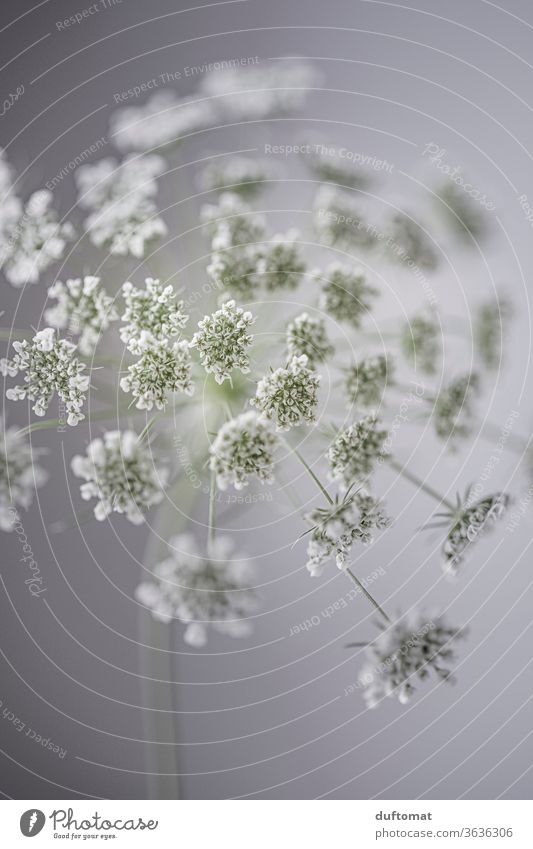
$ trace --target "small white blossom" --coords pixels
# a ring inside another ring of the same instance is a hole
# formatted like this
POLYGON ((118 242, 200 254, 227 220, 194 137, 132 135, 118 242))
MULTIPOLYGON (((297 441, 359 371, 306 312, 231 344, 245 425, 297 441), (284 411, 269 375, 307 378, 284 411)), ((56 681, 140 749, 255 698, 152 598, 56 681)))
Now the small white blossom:
POLYGON ((44 485, 48 478, 48 473, 35 462, 44 453, 43 449, 32 448, 27 438, 15 427, 5 428, 4 419, 0 416, 0 529, 4 531, 12 531, 17 517, 16 508, 28 509, 31 505, 36 489, 44 485))
POLYGON ((379 405, 384 391, 391 376, 392 369, 390 359, 383 355, 369 357, 345 370, 345 388, 348 405, 356 404, 363 407, 371 407, 379 405))
POLYGON ((218 111, 235 119, 254 119, 265 118, 273 115, 291 113, 301 108, 306 98, 307 90, 321 82, 316 69, 307 64, 280 60, 261 67, 251 66, 225 70, 217 70, 205 76, 201 88, 202 92, 210 97, 218 111))
POLYGON ((15 287, 20 287, 27 283, 36 283, 43 271, 62 257, 68 240, 73 238, 75 232, 69 222, 59 224, 55 211, 51 207, 53 199, 52 193, 47 190, 40 190, 31 195, 24 207, 18 198, 11 196, 3 201, 0 216, 0 265, 8 281, 15 287))
POLYGON ((364 317, 370 313, 374 297, 378 294, 377 290, 368 284, 365 269, 336 262, 329 265, 324 272, 316 270, 311 277, 321 285, 321 291, 319 301, 319 308, 338 321, 350 323, 354 328, 359 328, 364 317))
POLYGON ((202 187, 208 190, 225 191, 233 192, 244 198, 250 198, 257 194, 264 186, 271 176, 271 170, 266 163, 245 156, 235 156, 230 158, 216 159, 208 165, 202 175, 201 182, 202 187))
POLYGON ((396 622, 385 628, 379 636, 370 643, 366 650, 366 662, 360 673, 359 682, 364 688, 364 697, 369 709, 378 706, 385 697, 397 697, 401 704, 408 704, 414 692, 416 681, 425 679, 433 672, 443 681, 453 681, 449 667, 455 660, 455 640, 466 637, 466 630, 449 626, 442 615, 428 617, 421 611, 413 610, 396 622))
POLYGON ((140 341, 144 334, 150 334, 155 340, 160 341, 178 336, 187 323, 189 317, 183 311, 184 305, 182 300, 176 300, 176 295, 171 285, 164 286, 158 279, 146 278, 144 289, 135 288, 131 282, 124 283, 121 290, 126 306, 124 313, 120 320, 126 324, 120 329, 120 338, 133 354, 141 354, 143 347, 140 341))
POLYGON ((440 328, 438 322, 432 316, 419 315, 406 322, 402 331, 400 340, 402 349, 406 357, 414 368, 429 374, 435 373, 441 350, 440 337, 440 328))
POLYGON ((383 456, 384 443, 387 437, 387 431, 379 428, 379 419, 376 414, 371 414, 339 432, 328 449, 327 456, 332 479, 340 481, 347 487, 371 474, 377 459, 383 456))
POLYGON ((261 241, 264 237, 265 224, 263 216, 253 212, 251 206, 244 202, 235 192, 225 192, 220 195, 216 205, 210 204, 204 205, 201 210, 201 217, 206 227, 206 231, 213 237, 212 247, 214 251, 236 246, 261 241))
POLYGON ((479 390, 479 379, 477 374, 473 373, 455 379, 442 389, 434 401, 433 414, 433 420, 437 436, 444 440, 452 440, 459 437, 467 436, 470 432, 473 413, 473 401, 479 390))
POLYGON ((246 637, 253 631, 249 617, 257 608, 257 600, 251 585, 254 577, 253 566, 243 555, 233 555, 233 543, 230 537, 218 537, 213 542, 209 556, 202 555, 192 535, 184 534, 170 540, 171 555, 153 569, 153 580, 142 582, 135 591, 136 599, 151 610, 154 619, 167 623, 176 618, 186 625, 183 641, 196 649, 206 644, 208 627, 216 632, 234 637, 246 637))
POLYGON ((12 400, 28 399, 35 402, 33 410, 37 416, 44 416, 55 392, 64 404, 68 424, 73 426, 85 418, 81 411, 89 385, 89 376, 82 374, 86 367, 75 355, 76 345, 58 338, 53 328, 46 328, 36 334, 32 342, 25 341, 14 341, 13 346, 16 352, 12 360, 0 359, 0 373, 4 376, 14 377, 21 372, 25 373, 24 384, 7 390, 6 397, 12 400))
POLYGON ((89 355, 93 353, 101 334, 109 327, 111 322, 118 319, 118 313, 112 299, 100 284, 100 277, 87 276, 82 279, 69 279, 64 283, 58 280, 48 290, 49 297, 57 300, 57 304, 47 309, 44 314, 45 319, 50 326, 61 329, 67 329, 69 334, 79 335, 78 348, 82 354, 89 355))
POLYGON ((111 119, 111 135, 118 149, 123 150, 146 151, 179 143, 184 137, 208 126, 212 122, 213 108, 209 103, 190 97, 178 98, 172 91, 163 91, 155 94, 142 106, 127 106, 115 111, 111 119))
POLYGON ((184 340, 171 343, 156 340, 148 334, 142 334, 138 344, 142 351, 140 359, 128 368, 128 375, 120 380, 120 385, 123 391, 132 394, 138 409, 152 410, 154 404, 159 411, 165 409, 169 393, 180 391, 191 396, 195 389, 190 375, 192 363, 188 342, 184 340))
POLYGON ((209 277, 217 289, 226 290, 233 295, 244 300, 250 300, 255 294, 259 286, 259 279, 257 273, 257 267, 262 255, 262 249, 255 245, 239 245, 231 248, 215 251, 211 256, 211 261, 206 270, 209 277))
POLYGON ((132 524, 141 524, 144 520, 143 511, 160 502, 163 497, 163 490, 168 480, 168 471, 156 465, 146 445, 139 441, 136 433, 128 430, 123 432, 117 430, 105 432, 103 438, 96 438, 88 445, 86 456, 78 455, 72 458, 71 465, 73 474, 87 481, 81 485, 81 497, 86 500, 97 498, 98 502, 94 509, 94 514, 97 520, 102 521, 112 512, 123 513, 132 524))
POLYGON ((366 545, 372 542, 372 529, 384 529, 389 523, 388 517, 384 514, 376 500, 362 491, 352 492, 348 491, 342 499, 337 496, 334 503, 323 508, 316 508, 305 517, 313 525, 307 551, 308 561, 306 565, 312 577, 321 575, 327 561, 334 558, 339 569, 344 569, 348 567, 347 557, 356 541, 366 545))
POLYGON ((290 358, 295 357, 307 356, 309 365, 313 367, 317 364, 327 359, 335 350, 328 340, 324 320, 318 317, 313 317, 304 312, 288 324, 287 331, 287 347, 290 358))
POLYGON ((296 241, 299 237, 297 230, 292 230, 285 234, 279 234, 273 237, 272 241, 264 246, 262 255, 258 258, 257 273, 260 281, 267 291, 276 291, 282 289, 291 290, 297 288, 306 269, 305 263, 301 259, 296 241))
POLYGON ((119 203, 129 195, 140 199, 153 198, 158 193, 157 178, 164 172, 166 165, 165 160, 159 155, 152 154, 143 156, 131 155, 120 162, 112 157, 101 159, 96 164, 84 165, 77 169, 75 177, 78 190, 78 204, 83 208, 94 210, 115 202, 119 203))
POLYGON ((258 384, 255 397, 249 402, 255 407, 266 417, 274 421, 278 431, 288 430, 303 423, 310 424, 316 421, 316 409, 318 402, 318 389, 321 376, 308 368, 308 360, 306 356, 292 358, 286 367, 281 367, 261 379, 258 384))
POLYGON ((247 332, 254 321, 252 314, 237 307, 235 301, 229 300, 223 304, 221 308, 210 316, 205 316, 198 324, 199 330, 194 335, 190 343, 191 348, 197 348, 200 355, 200 361, 206 372, 214 374, 216 382, 220 384, 227 379, 231 379, 231 370, 238 369, 243 373, 249 373, 249 358, 247 349, 252 343, 252 336, 247 332))
POLYGON ((217 486, 224 491, 231 484, 237 489, 241 489, 247 485, 249 475, 255 475, 262 483, 271 481, 274 463, 274 453, 279 441, 270 424, 262 419, 254 411, 248 411, 225 423, 220 429, 210 448, 210 468, 216 474, 217 486))

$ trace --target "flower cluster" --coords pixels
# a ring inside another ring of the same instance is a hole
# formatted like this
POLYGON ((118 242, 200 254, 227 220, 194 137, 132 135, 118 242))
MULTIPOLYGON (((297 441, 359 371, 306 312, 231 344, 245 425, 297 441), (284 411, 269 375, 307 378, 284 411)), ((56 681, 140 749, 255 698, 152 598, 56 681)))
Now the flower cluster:
POLYGON ((231 484, 237 489, 241 489, 247 485, 249 475, 255 475, 262 483, 271 481, 274 464, 274 452, 278 444, 278 439, 269 423, 260 418, 254 411, 248 411, 225 423, 220 429, 210 448, 210 467, 216 476, 217 486, 224 491, 231 484))
POLYGON ((338 433, 328 449, 327 457, 332 479, 341 481, 346 488, 352 485, 354 481, 359 481, 372 473, 376 460, 384 454, 384 443, 387 437, 387 431, 379 427, 379 419, 376 414, 371 414, 338 433))
POLYGON ((474 336, 477 350, 485 366, 490 369, 497 369, 501 363, 503 327, 505 321, 509 318, 511 311, 510 305, 507 300, 501 298, 488 301, 480 305, 476 312, 474 324, 474 336))
POLYGON ((47 309, 44 314, 45 319, 50 326, 61 329, 66 329, 70 335, 79 335, 78 346, 81 353, 88 356, 92 354, 102 333, 109 327, 111 322, 118 319, 118 313, 111 298, 100 284, 100 277, 87 276, 82 279, 69 279, 64 283, 58 280, 48 290, 49 297, 57 300, 57 304, 47 309))
POLYGON ((422 680, 426 678, 433 672, 442 680, 451 680, 450 664, 455 660, 455 640, 466 637, 466 631, 449 625, 441 615, 430 618, 426 617, 422 611, 414 610, 386 628, 366 649, 366 662, 360 673, 359 682, 364 688, 364 698, 369 708, 375 708, 386 697, 397 697, 401 704, 406 704, 411 698, 415 689, 414 685, 417 679, 422 680))
POLYGON ((329 154, 323 155, 318 155, 310 159, 306 156, 308 166, 312 174, 320 181, 324 183, 331 183, 345 188, 358 189, 365 189, 372 183, 371 178, 360 169, 335 161, 329 154))
POLYGON ((508 507, 510 500, 506 493, 501 492, 482 498, 470 505, 467 492, 463 503, 458 503, 457 510, 449 514, 447 518, 452 521, 442 549, 445 571, 453 577, 464 560, 468 546, 479 539, 480 535, 492 526, 502 515, 508 507))
POLYGON ((377 406, 381 402, 382 396, 391 372, 390 360, 384 355, 377 355, 363 360, 347 369, 345 373, 345 389, 348 405, 356 404, 365 407, 377 406))
POLYGON ((440 391, 434 402, 433 419, 436 433, 439 438, 446 440, 468 435, 470 431, 470 420, 473 414, 472 404, 479 387, 479 380, 477 375, 473 373, 455 379, 440 391))
POLYGON ((198 349, 201 363, 206 372, 214 374, 216 382, 220 384, 226 379, 231 379, 231 373, 232 369, 238 369, 243 373, 250 372, 247 348, 252 344, 252 336, 247 332, 254 321, 252 314, 237 307, 235 301, 229 300, 223 304, 221 308, 210 316, 206 316, 198 324, 199 330, 194 335, 190 343, 190 347, 198 349))
POLYGON ((33 500, 35 490, 43 485, 48 480, 48 473, 35 461, 43 454, 43 450, 32 447, 25 436, 15 427, 5 428, 4 419, 0 417, 0 530, 9 531, 13 530, 15 508, 21 507, 28 510, 33 500))
POLYGON ((314 204, 314 224, 317 235, 322 242, 330 247, 367 249, 373 247, 375 243, 375 231, 365 223, 358 208, 345 193, 329 185, 321 187, 317 193, 314 204))
POLYGON ((128 368, 128 375, 120 380, 120 385, 123 391, 132 394, 138 409, 152 410, 154 404, 159 411, 165 409, 168 394, 179 390, 187 395, 193 395, 194 385, 190 376, 192 364, 188 341, 183 340, 170 343, 166 340, 160 341, 156 340, 149 334, 141 335, 138 346, 142 351, 139 360, 128 368))
POLYGON ((334 557, 339 569, 348 568, 347 558, 353 545, 357 542, 367 545, 372 542, 372 530, 386 528, 389 523, 388 517, 384 514, 376 500, 363 491, 348 491, 342 499, 337 496, 333 503, 323 508, 316 508, 305 517, 313 525, 307 551, 307 569, 313 577, 321 574, 327 561, 334 557))
POLYGON ((314 280, 321 284, 321 292, 319 302, 319 307, 337 321, 350 323, 354 328, 359 328, 362 320, 371 311, 373 298, 377 295, 377 290, 368 284, 365 271, 361 269, 339 263, 332 263, 324 272, 318 271, 313 272, 312 276, 314 280))
POLYGON ((32 194, 24 207, 18 198, 10 196, 2 202, 2 210, 0 214, 0 265, 8 281, 15 287, 20 287, 28 283, 36 283, 43 271, 62 257, 68 240, 73 239, 74 231, 69 222, 60 224, 54 211, 51 207, 53 198, 51 191, 43 189, 32 194))
POLYGON ((205 170, 202 176, 202 186, 209 190, 234 192, 244 198, 250 198, 256 195, 270 178, 271 170, 265 163, 243 156, 235 156, 228 159, 215 159, 205 170))
POLYGON ((245 203, 235 192, 223 192, 219 197, 217 204, 209 204, 204 206, 201 211, 201 217, 205 224, 207 233, 213 238, 212 246, 214 250, 229 248, 263 240, 265 223, 262 216, 253 212, 249 204, 245 203))
POLYGON ((101 522, 112 512, 124 513, 129 521, 137 525, 144 521, 143 511, 160 502, 163 497, 163 491, 168 479, 167 470, 154 464, 146 445, 140 442, 135 432, 127 430, 123 432, 118 430, 105 432, 102 438, 96 438, 87 447, 86 456, 78 455, 72 458, 71 467, 74 475, 85 480, 81 487, 82 498, 87 501, 97 497, 98 502, 94 509, 95 518, 101 522))
POLYGON ((274 421, 278 431, 288 430, 303 423, 310 424, 316 420, 316 409, 318 402, 318 389, 320 381, 320 375, 308 368, 308 360, 305 355, 300 357, 293 357, 286 367, 281 367, 261 379, 258 384, 255 397, 251 399, 250 404, 260 410, 265 417, 274 421))
POLYGON ((133 354, 141 354, 143 349, 141 338, 146 339, 146 334, 150 334, 155 341, 161 341, 178 336, 187 323, 189 317, 183 311, 184 303, 180 300, 176 300, 176 295, 171 285, 164 286, 158 279, 146 278, 144 289, 135 288, 131 282, 124 283, 122 287, 122 294, 126 307, 121 319, 124 324, 120 331, 120 338, 133 354))
POLYGON ((411 218, 404 214, 397 214, 393 216, 390 236, 386 242, 391 254, 402 262, 414 263, 418 268, 428 271, 434 270, 438 264, 438 257, 431 240, 424 230, 411 218))
POLYGON ((429 374, 436 372, 440 352, 439 333, 440 329, 436 319, 423 315, 418 315, 406 323, 402 332, 400 342, 404 354, 414 368, 429 374))
POLYGON ((6 391, 7 398, 14 400, 22 400, 26 398, 34 402, 33 410, 37 416, 44 416, 55 392, 63 403, 68 424, 73 426, 85 418, 81 411, 89 385, 89 376, 82 374, 86 366, 75 357, 76 345, 58 338, 53 328, 46 328, 35 335, 32 341, 14 341, 13 346, 16 352, 12 360, 0 359, 0 374, 12 377, 24 371, 24 385, 18 385, 6 391))
POLYGON ((265 291, 274 291, 284 289, 290 290, 297 288, 305 271, 306 267, 300 256, 296 241, 299 235, 297 231, 291 230, 287 234, 274 236, 271 243, 265 247, 262 254, 258 259, 256 272, 259 279, 264 285, 265 291))
POLYGON ((480 205, 473 200, 462 188, 451 181, 448 181, 438 188, 436 195, 442 202, 441 208, 453 232, 469 244, 473 239, 477 241, 486 236, 488 230, 487 218, 480 205))
POLYGON ((288 324, 287 331, 287 350, 290 358, 306 356, 310 367, 314 367, 318 363, 325 361, 335 350, 328 340, 324 320, 318 317, 313 317, 304 312, 288 324))
POLYGON ((206 644, 208 626, 218 633, 236 637, 247 637, 252 631, 249 617, 257 609, 257 601, 251 585, 253 578, 253 568, 250 562, 244 558, 233 554, 233 541, 228 537, 219 537, 214 542, 208 556, 202 555, 192 535, 184 534, 170 540, 171 555, 153 569, 153 580, 142 582, 135 591, 136 600, 150 609, 154 618, 164 623, 176 618, 186 625, 184 640, 190 646, 198 648, 206 644))
POLYGON ((235 194, 223 193, 217 206, 206 206, 202 211, 202 216, 212 237, 212 248, 211 261, 207 268, 207 274, 217 288, 228 291, 244 299, 251 299, 259 285, 257 270, 258 263, 263 254, 261 242, 264 237, 264 223, 262 217, 251 213, 250 207, 235 194))
POLYGON ((114 113, 111 122, 111 134, 117 147, 123 151, 146 151, 169 146, 177 143, 184 137, 208 126, 212 118, 213 111, 209 103, 190 97, 179 98, 172 92, 167 90, 154 94, 142 107, 132 106, 124 107, 114 113))
POLYGON ((106 247, 111 254, 143 256, 148 242, 165 235, 168 231, 164 222, 159 216, 153 198, 157 191, 156 177, 164 171, 165 163, 161 157, 154 155, 127 157, 120 166, 113 158, 103 159, 95 165, 83 165, 76 173, 80 206, 92 210, 85 223, 91 241, 98 247, 106 247))

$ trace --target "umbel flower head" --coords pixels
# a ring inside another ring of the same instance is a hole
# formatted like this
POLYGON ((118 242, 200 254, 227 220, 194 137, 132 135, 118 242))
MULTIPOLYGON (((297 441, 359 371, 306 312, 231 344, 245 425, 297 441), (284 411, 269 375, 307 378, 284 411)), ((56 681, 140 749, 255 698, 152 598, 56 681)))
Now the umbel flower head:
POLYGON ((371 311, 373 298, 378 294, 376 289, 370 286, 367 282, 365 271, 361 268, 350 266, 337 262, 329 265, 325 271, 315 271, 312 275, 313 279, 321 285, 321 292, 319 300, 319 308, 338 321, 347 322, 356 328, 360 327, 363 318, 371 311))
POLYGON ((57 300, 57 304, 47 309, 43 315, 50 326, 62 329, 67 329, 69 334, 79 335, 78 346, 81 353, 88 356, 92 354, 102 333, 108 328, 111 322, 118 319, 118 312, 111 298, 100 284, 100 277, 87 276, 82 279, 69 279, 64 283, 58 280, 48 290, 49 297, 57 300))
POLYGON ((201 363, 206 372, 214 374, 216 382, 220 384, 227 379, 231 379, 231 370, 238 369, 243 373, 249 373, 249 358, 247 350, 252 343, 252 337, 248 331, 254 321, 252 313, 237 307, 234 300, 229 300, 222 305, 220 309, 210 316, 205 316, 198 324, 199 330, 194 335, 189 346, 198 350, 201 363))
POLYGON ((262 255, 262 250, 255 245, 241 245, 215 251, 211 255, 211 260, 206 270, 208 276, 216 288, 230 293, 236 297, 246 300, 251 300, 259 287, 259 279, 257 273, 258 263, 262 255))
POLYGON ((165 408, 170 393, 179 391, 191 396, 195 389, 190 375, 192 364, 188 341, 183 340, 172 343, 153 339, 150 334, 143 333, 139 341, 142 352, 140 359, 128 368, 128 375, 121 379, 120 384, 123 391, 132 394, 138 409, 152 410, 154 404, 159 411, 165 408))
POLYGON ((251 399, 250 404, 260 411, 267 418, 274 422, 278 431, 288 430, 303 423, 310 424, 316 420, 316 409, 318 402, 318 388, 320 381, 320 375, 308 368, 308 360, 305 355, 300 357, 293 357, 286 367, 281 367, 262 378, 258 384, 255 397, 251 399))
POLYGON ((477 349, 483 363, 489 369, 495 369, 501 364, 502 352, 502 338, 505 321, 510 317, 512 311, 510 303, 506 299, 500 298, 495 298, 480 305, 476 312, 474 322, 474 336, 477 349))
POLYGON ((243 198, 251 198, 260 192, 265 186, 271 175, 271 170, 266 163, 244 156, 236 156, 229 158, 216 159, 209 164, 203 173, 201 182, 203 187, 210 190, 235 192, 243 198))
POLYGON ((347 428, 340 430, 328 449, 327 456, 332 478, 341 481, 344 486, 349 487, 354 481, 358 481, 370 475, 378 458, 384 455, 384 443, 387 437, 387 431, 379 427, 379 417, 375 414, 370 414, 347 428))
POLYGON ((157 92, 142 106, 128 106, 115 111, 112 115, 110 123, 111 135, 118 149, 123 150, 146 151, 177 144, 186 136, 209 125, 213 115, 213 109, 210 104, 192 97, 178 98, 174 92, 166 90, 157 92))
POLYGON ((440 328, 438 323, 434 318, 423 315, 419 315, 406 322, 402 331, 400 342, 404 354, 414 369, 433 375, 437 369, 441 347, 439 340, 440 328))
POLYGON ((49 474, 35 462, 44 453, 43 449, 31 448, 27 437, 20 433, 19 429, 15 427, 5 428, 4 419, 0 416, 0 529, 4 531, 12 531, 17 518, 16 508, 28 509, 33 501, 35 490, 45 484, 49 474))
POLYGON ((390 235, 386 243, 390 253, 401 262, 415 265, 424 270, 430 271, 435 269, 438 264, 438 257, 431 240, 421 227, 411 218, 404 214, 395 214, 392 219, 390 235))
POLYGON ((71 465, 73 474, 87 481, 81 485, 81 497, 86 500, 97 498, 98 502, 94 509, 94 514, 97 520, 102 521, 112 512, 124 513, 130 522, 137 525, 144 521, 143 511, 160 502, 163 497, 163 490, 168 480, 167 470, 155 464, 146 444, 139 442, 136 432, 127 430, 122 432, 118 430, 105 432, 102 438, 96 438, 87 447, 86 456, 78 455, 72 458, 71 465))
POLYGON ((321 574, 327 561, 334 558, 339 569, 345 569, 348 565, 347 558, 353 545, 357 542, 365 545, 373 542, 372 531, 376 529, 382 529, 388 526, 389 520, 380 507, 379 502, 363 491, 354 491, 351 487, 341 499, 338 495, 332 504, 322 508, 316 508, 305 517, 313 525, 307 551, 308 560, 307 569, 313 577, 321 574))
POLYGON ((437 437, 446 440, 469 435, 473 413, 472 404, 479 387, 479 379, 477 374, 473 373, 455 379, 440 391, 434 402, 433 415, 434 425, 437 437))
POLYGON ((164 286, 158 279, 146 278, 144 289, 135 288, 131 282, 123 283, 122 292, 126 307, 121 319, 124 324, 120 331, 120 338, 133 354, 142 354, 144 345, 141 340, 146 339, 146 334, 150 334, 154 340, 161 341, 174 338, 178 336, 187 323, 189 316, 185 314, 183 301, 176 299, 176 295, 171 285, 164 286))
POLYGON ((220 429, 210 448, 210 468, 216 475, 217 486, 224 491, 231 484, 237 489, 241 489, 247 485, 249 476, 254 474, 262 483, 271 481, 274 463, 274 453, 279 441, 269 422, 262 419, 253 411, 248 411, 225 423, 220 429))
POLYGON ((389 359, 383 354, 366 358, 345 370, 345 389, 348 405, 354 404, 364 407, 376 406, 380 403, 388 381, 390 382, 392 367, 389 359))
POLYGON ((234 192, 224 192, 219 197, 217 205, 205 205, 201 211, 201 217, 205 224, 207 231, 213 239, 213 251, 260 241, 264 238, 264 218, 258 214, 234 192))
POLYGON ((285 235, 281 234, 275 235, 270 243, 265 246, 257 264, 257 274, 266 291, 274 291, 283 289, 290 290, 297 288, 305 271, 306 267, 300 256, 296 242, 299 237, 297 230, 291 230, 285 235))
POLYGON ((416 681, 428 678, 432 672, 443 681, 452 681, 450 666, 455 662, 455 641, 466 637, 466 630, 449 625, 442 615, 428 617, 421 611, 413 610, 396 622, 386 627, 378 637, 370 643, 366 650, 366 660, 359 677, 359 683, 364 689, 364 698, 369 708, 376 708, 385 697, 396 697, 403 704, 408 703, 414 694, 416 681))
POLYGON ((68 424, 73 426, 85 418, 81 411, 89 385, 89 376, 82 373, 87 367, 74 356, 77 347, 73 343, 57 338, 54 328, 46 328, 36 334, 32 342, 25 341, 14 341, 13 346, 16 352, 12 360, 0 359, 0 373, 4 376, 14 377, 21 372, 25 373, 24 384, 7 390, 6 397, 12 400, 28 399, 34 402, 33 410, 37 416, 44 416, 55 392, 64 404, 68 424))
POLYGON ((24 207, 18 198, 11 196, 3 201, 0 216, 0 265, 9 283, 19 288, 27 283, 36 283, 43 271, 62 257, 67 243, 74 235, 73 226, 68 222, 60 224, 52 207, 53 196, 51 192, 43 189, 32 194, 24 207))
POLYGON ((212 248, 211 261, 207 268, 207 274, 217 288, 228 291, 240 298, 250 299, 259 286, 257 271, 259 261, 263 253, 262 242, 264 235, 264 222, 262 217, 252 213, 249 205, 245 203, 234 193, 222 193, 217 206, 205 206, 202 210, 202 216, 212 237, 212 248))
POLYGON ((318 317, 314 317, 304 312, 288 324, 287 331, 287 346, 289 357, 297 357, 306 356, 310 367, 315 367, 316 364, 324 361, 334 352, 334 348, 328 341, 324 320, 318 317))
POLYGON ((462 501, 458 495, 456 509, 441 513, 437 515, 437 521, 428 524, 427 528, 442 527, 448 527, 448 532, 442 548, 445 572, 452 577, 457 573, 458 569, 465 559, 471 544, 476 542, 484 532, 494 525, 506 510, 510 502, 510 498, 505 492, 500 492, 486 496, 474 502, 470 501, 470 490, 467 491, 462 501))
POLYGON ((254 576, 252 564, 241 555, 234 556, 232 538, 220 536, 213 541, 209 556, 202 555, 192 535, 184 534, 170 540, 171 555, 155 567, 152 580, 140 583, 135 592, 136 599, 151 610, 154 619, 167 623, 176 618, 186 625, 184 640, 188 645, 197 648, 205 646, 208 629, 234 637, 246 637, 253 631, 249 617, 257 608, 257 600, 251 585, 254 576))
POLYGON ((322 242, 330 247, 367 249, 375 245, 376 237, 374 229, 365 223, 358 208, 347 193, 329 185, 323 185, 317 193, 314 203, 314 224, 317 235, 322 242))

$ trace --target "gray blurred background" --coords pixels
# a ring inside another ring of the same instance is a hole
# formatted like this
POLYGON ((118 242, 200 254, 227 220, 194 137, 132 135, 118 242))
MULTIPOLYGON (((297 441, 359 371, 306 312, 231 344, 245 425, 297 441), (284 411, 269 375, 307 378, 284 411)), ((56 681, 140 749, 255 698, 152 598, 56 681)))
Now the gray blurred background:
MULTIPOLYGON (((371 610, 359 598, 305 633, 289 636, 292 627, 317 615, 351 588, 333 568, 312 582, 305 572, 303 547, 290 548, 301 527, 274 486, 272 506, 220 516, 259 563, 263 607, 250 641, 212 640, 199 653, 184 648, 179 625, 171 633, 152 627, 132 600, 149 531, 117 520, 54 533, 55 523, 83 509, 77 483, 65 469, 90 432, 81 427, 63 434, 37 433, 35 444, 49 446, 50 481, 23 522, 47 583, 46 605, 28 594, 18 567, 19 545, 12 535, 2 535, 2 643, 0 700, 28 726, 67 751, 60 759, 5 721, 0 722, 3 795, 16 798, 195 798, 496 798, 531 797, 531 509, 512 534, 502 524, 491 538, 480 542, 463 577, 453 586, 443 579, 438 556, 439 537, 414 533, 433 514, 433 502, 384 469, 378 483, 396 523, 355 562, 361 577, 380 567, 386 572, 372 587, 382 603, 394 612, 418 603, 428 610, 441 609, 471 630, 460 654, 455 687, 421 684, 408 708, 390 699, 375 712, 365 710, 360 691, 344 694, 357 679, 362 657, 345 642, 368 639, 376 631, 371 610)), ((446 4, 307 0, 197 4, 155 0, 121 0, 65 31, 55 25, 85 4, 50 0, 35 5, 5 0, 0 13, 2 94, 25 85, 23 97, 0 120, 0 142, 22 179, 19 190, 24 195, 40 187, 89 144, 106 134, 115 94, 158 75, 227 58, 258 55, 265 64, 277 57, 306 57, 322 72, 322 82, 298 116, 253 126, 205 131, 184 144, 175 163, 188 163, 210 153, 320 138, 393 163, 392 173, 378 176, 371 201, 378 213, 392 203, 423 216, 438 174, 422 153, 432 142, 495 202, 491 238, 479 249, 462 250, 443 236, 444 267, 431 281, 442 312, 469 321, 471 306, 501 286, 515 302, 516 318, 506 344, 504 367, 490 379, 478 414, 501 426, 513 409, 519 413, 515 430, 527 437, 531 426, 529 289, 532 269, 531 232, 517 197, 533 194, 531 151, 533 13, 527 0, 497 4, 475 0, 446 4)), ((398 456, 442 489, 461 490, 478 478, 495 446, 476 436, 453 458, 421 428, 419 437, 397 441, 398 456)), ((275 229, 307 226, 314 189, 299 164, 289 162, 289 175, 302 183, 275 186, 263 201, 275 229)), ((51 272, 36 287, 20 292, 2 283, 3 326, 26 327, 39 321, 51 272)), ((389 267, 382 316, 408 313, 424 300, 407 272, 389 267)), ((177 266, 194 265, 175 281, 187 288, 203 281, 205 242, 200 235, 173 242, 177 266)), ((531 484, 513 454, 506 452, 490 483, 495 489, 509 484, 519 500, 531 484)), ((168 204, 197 192, 194 166, 186 166, 162 194, 168 204)), ((469 368, 470 345, 452 341, 446 351, 446 374, 469 368)), ((174 215, 181 231, 197 223, 198 201, 186 201, 174 215)), ((55 191, 56 204, 65 215, 76 198, 71 177, 55 191)), ((174 86, 181 95, 191 93, 198 80, 182 77, 174 86)), ((124 279, 137 264, 125 263, 124 279)))

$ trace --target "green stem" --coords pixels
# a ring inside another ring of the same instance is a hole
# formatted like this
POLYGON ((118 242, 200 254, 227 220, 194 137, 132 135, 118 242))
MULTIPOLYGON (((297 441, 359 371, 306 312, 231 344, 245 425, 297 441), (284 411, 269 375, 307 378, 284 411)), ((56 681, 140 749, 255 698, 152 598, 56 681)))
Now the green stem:
POLYGON ((443 496, 420 478, 409 471, 403 466, 395 461, 391 458, 388 458, 389 465, 396 471, 420 489, 427 493, 431 497, 436 500, 439 504, 443 504, 451 511, 455 513, 456 507, 453 503, 443 496))
POLYGON ((310 476, 316 484, 330 505, 333 505, 334 501, 329 494, 326 489, 297 449, 293 448, 283 439, 282 441, 290 451, 293 451, 296 456, 302 464, 310 476))
POLYGON ((141 443, 150 430, 157 419, 158 415, 156 413, 147 423, 141 432, 138 437, 138 442, 141 443))
POLYGON ((390 618, 383 609, 353 573, 350 568, 346 568, 345 572, 346 572, 354 583, 361 591, 374 608, 376 609, 389 624, 392 624, 392 620, 390 618))

